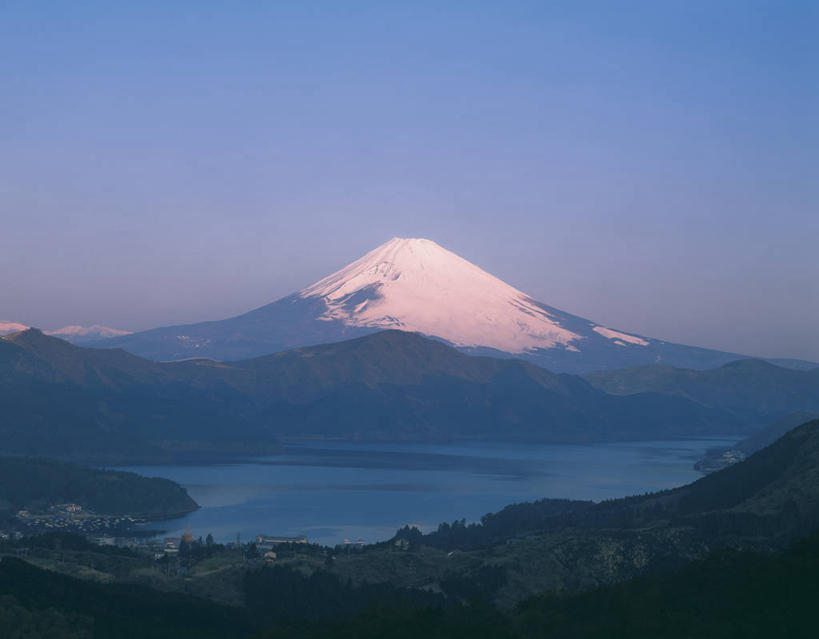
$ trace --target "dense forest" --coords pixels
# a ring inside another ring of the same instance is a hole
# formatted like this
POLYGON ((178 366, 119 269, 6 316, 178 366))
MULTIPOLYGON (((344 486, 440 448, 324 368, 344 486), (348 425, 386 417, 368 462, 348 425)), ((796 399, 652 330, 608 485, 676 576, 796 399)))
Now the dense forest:
POLYGON ((724 550, 690 564, 673 574, 645 576, 580 594, 569 595, 547 594, 528 599, 509 612, 500 612, 478 599, 467 604, 447 607, 374 607, 352 618, 318 623, 307 621, 273 630, 266 636, 270 639, 358 639, 430 637, 474 637, 576 639, 684 639, 694 637, 702 639, 793 637, 815 637, 815 602, 819 594, 819 536, 814 535, 782 553, 765 554, 747 551, 724 550))
POLYGON ((578 594, 547 594, 531 597, 509 610, 499 610, 490 603, 493 580, 479 582, 455 596, 402 589, 387 584, 354 586, 323 570, 308 576, 292 569, 263 567, 247 571, 243 585, 244 607, 227 606, 184 594, 164 592, 133 584, 108 584, 78 579, 46 571, 18 559, 5 557, 0 562, 0 627, 8 638, 64 637, 70 639, 159 637, 263 637, 271 639, 474 637, 575 639, 637 638, 814 637, 815 602, 819 594, 819 535, 814 535, 779 553, 727 550, 714 553, 670 574, 644 576, 578 594))
POLYGON ((117 638, 230 637, 248 637, 250 628, 243 612, 208 601, 174 593, 163 592, 133 584, 108 584, 74 578, 43 570, 18 559, 6 557, 0 562, 0 619, 16 620, 14 625, 0 626, 7 637, 64 637, 68 638, 105 637, 117 638))

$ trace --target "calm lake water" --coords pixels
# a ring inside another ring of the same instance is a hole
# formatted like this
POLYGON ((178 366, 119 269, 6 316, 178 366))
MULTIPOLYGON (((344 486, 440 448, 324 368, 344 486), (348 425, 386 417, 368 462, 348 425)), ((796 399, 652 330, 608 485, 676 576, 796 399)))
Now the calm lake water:
POLYGON ((335 442, 292 442, 282 454, 237 463, 199 466, 134 466, 123 468, 143 475, 169 478, 183 485, 203 508, 183 518, 150 526, 165 528, 168 535, 179 535, 189 526, 196 536, 211 534, 219 541, 235 540, 238 532, 245 541, 261 533, 276 535, 307 535, 309 541, 333 546, 346 539, 373 542, 390 538, 398 528, 410 523, 425 531, 436 528, 440 522, 463 518, 471 521, 511 503, 548 497, 600 500, 675 487, 701 477, 691 466, 709 447, 733 445, 735 438, 580 445, 559 445, 477 442, 450 444, 358 444, 335 442))

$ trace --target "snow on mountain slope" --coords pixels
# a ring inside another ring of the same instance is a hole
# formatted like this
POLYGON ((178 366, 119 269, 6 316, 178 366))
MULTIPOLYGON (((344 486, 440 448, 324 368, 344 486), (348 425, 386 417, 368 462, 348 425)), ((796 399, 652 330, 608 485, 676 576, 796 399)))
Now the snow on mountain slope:
POLYGON ((101 325, 84 326, 76 325, 69 325, 58 329, 44 331, 46 334, 71 341, 73 339, 102 339, 128 335, 132 332, 117 329, 101 325))
POLYGON ((576 348, 571 344, 582 337, 563 327, 545 310, 525 294, 430 240, 394 238, 349 265, 299 292, 301 298, 322 298, 328 307, 319 320, 340 320, 348 325, 383 329, 392 328, 421 333, 444 339, 457 346, 470 347, 482 346, 510 353, 519 353, 532 348, 576 348))
POLYGON ((394 238, 345 267, 298 292, 241 315, 223 320, 159 328, 90 343, 97 347, 119 347, 155 360, 174 360, 196 357, 230 360, 244 359, 304 346, 341 341, 385 329, 397 329, 416 332, 445 341, 469 353, 503 357, 514 355, 557 372, 583 372, 657 363, 690 368, 709 368, 742 357, 734 354, 674 344, 614 330, 547 305, 536 300, 430 240, 394 238))
POLYGON ((16 322, 0 321, 0 335, 12 333, 25 330, 29 328, 28 326, 16 322))
POLYGON ((641 346, 647 346, 648 342, 642 338, 616 331, 600 326, 595 326, 593 330, 597 333, 609 339, 615 340, 615 343, 620 342, 625 342, 641 346))
MULTIPOLYGON (((100 325, 84 326, 74 325, 70 325, 59 329, 51 330, 45 330, 44 333, 75 343, 83 343, 95 340, 105 339, 124 336, 131 334, 131 332, 100 325)), ((26 330, 31 327, 20 323, 0 321, 0 335, 3 335, 26 330)))

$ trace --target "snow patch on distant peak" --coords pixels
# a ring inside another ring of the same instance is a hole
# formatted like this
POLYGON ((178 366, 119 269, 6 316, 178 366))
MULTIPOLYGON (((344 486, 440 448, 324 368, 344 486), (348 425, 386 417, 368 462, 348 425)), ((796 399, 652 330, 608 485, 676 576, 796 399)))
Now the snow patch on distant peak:
POLYGON ((30 327, 20 323, 14 322, 0 321, 0 335, 12 333, 26 330, 30 327))
POLYGON ((648 346, 649 342, 639 337, 612 330, 601 326, 595 326, 593 330, 597 333, 609 339, 615 340, 615 345, 619 339, 619 341, 641 346, 648 346))
POLYGON ((322 298, 328 307, 321 318, 328 321, 339 320, 350 326, 400 329, 442 338, 457 346, 493 348, 514 354, 537 348, 567 347, 582 337, 563 327, 539 304, 522 292, 430 240, 419 238, 394 238, 347 266, 299 292, 301 298, 322 298))
POLYGON ((121 330, 101 325, 84 326, 78 325, 69 325, 58 329, 45 331, 48 335, 67 338, 72 337, 91 337, 108 338, 121 336, 131 334, 130 331, 121 330))

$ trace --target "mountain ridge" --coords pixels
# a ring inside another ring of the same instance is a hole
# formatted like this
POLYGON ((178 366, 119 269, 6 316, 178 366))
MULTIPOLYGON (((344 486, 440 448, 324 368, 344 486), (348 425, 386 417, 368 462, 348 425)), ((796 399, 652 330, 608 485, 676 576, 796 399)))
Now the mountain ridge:
POLYGON ((800 411, 819 413, 819 369, 802 370, 785 368, 762 360, 744 358, 710 370, 698 370, 659 366, 634 367, 616 371, 601 371, 587 374, 583 377, 597 388, 611 394, 626 395, 647 392, 676 395, 689 398, 701 404, 729 411, 756 428, 764 426, 788 413, 800 411))
POLYGON ((742 357, 736 354, 676 344, 607 327, 553 307, 536 300, 430 240, 418 238, 394 238, 355 261, 311 285, 271 303, 228 319, 153 329, 89 344, 101 347, 118 346, 149 359, 164 361, 203 356, 226 361, 245 359, 284 350, 348 339, 390 328, 420 333, 446 342, 468 353, 520 358, 556 372, 584 372, 660 362, 706 369, 742 357))
MULTIPOLYGON (((56 329, 46 329, 42 331, 46 334, 61 338, 76 344, 82 344, 103 339, 128 335, 132 333, 131 331, 122 330, 98 324, 88 326, 76 325, 69 325, 56 329)), ((17 322, 0 321, 0 336, 26 330, 33 327, 17 322)))
POLYGON ((437 340, 402 331, 384 331, 360 338, 229 363, 205 359, 160 363, 140 358, 121 349, 94 349, 76 346, 33 329, 0 338, 0 408, 7 417, 0 434, 13 452, 51 454, 113 447, 156 452, 156 447, 191 446, 191 442, 209 442, 216 451, 238 442, 256 442, 260 448, 283 437, 317 436, 364 440, 433 441, 479 437, 522 441, 579 442, 669 438, 747 432, 742 423, 725 411, 699 405, 689 399, 646 393, 621 398, 601 392, 579 376, 552 373, 522 360, 471 357, 437 340))

